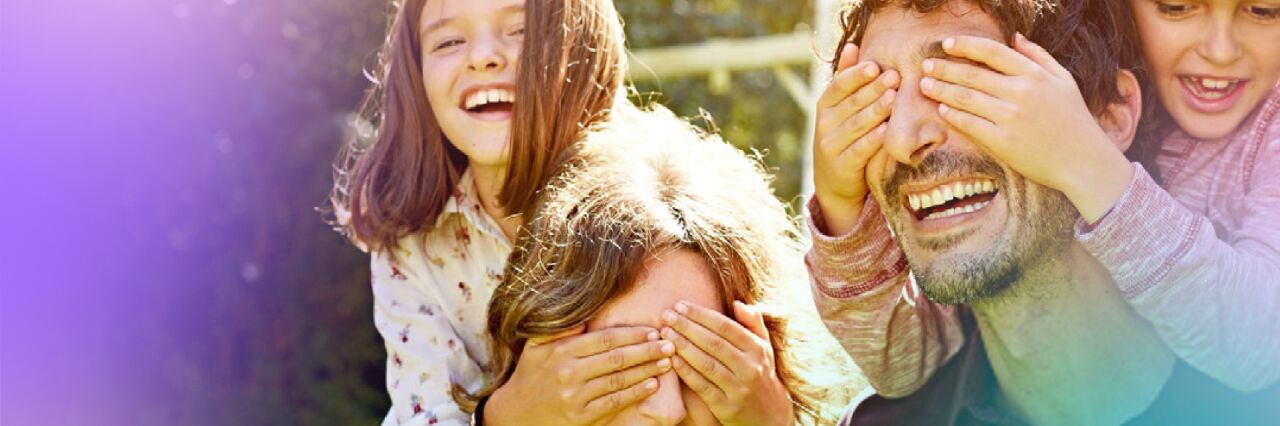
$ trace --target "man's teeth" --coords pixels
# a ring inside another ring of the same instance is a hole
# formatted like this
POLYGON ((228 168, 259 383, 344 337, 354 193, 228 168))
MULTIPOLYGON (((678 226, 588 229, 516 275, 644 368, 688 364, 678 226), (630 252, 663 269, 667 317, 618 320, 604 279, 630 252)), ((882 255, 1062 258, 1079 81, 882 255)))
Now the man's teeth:
MULTIPOLYGON (((983 179, 956 182, 936 187, 929 191, 908 194, 908 202, 912 210, 916 211, 941 205, 950 201, 964 199, 972 196, 993 193, 995 190, 994 181, 983 179)), ((955 209, 955 214, 975 211, 988 203, 980 203, 963 208, 953 208, 941 213, 935 213, 929 217, 950 212, 955 209)))
POLYGON ((948 217, 963 213, 971 213, 981 209, 991 203, 989 201, 979 203, 965 206, 966 207, 954 207, 941 212, 932 213, 924 219, 935 219, 948 217))
POLYGON ((513 103, 515 99, 514 93, 509 90, 501 89, 492 89, 479 91, 467 97, 464 103, 465 109, 473 109, 490 103, 501 102, 513 103))

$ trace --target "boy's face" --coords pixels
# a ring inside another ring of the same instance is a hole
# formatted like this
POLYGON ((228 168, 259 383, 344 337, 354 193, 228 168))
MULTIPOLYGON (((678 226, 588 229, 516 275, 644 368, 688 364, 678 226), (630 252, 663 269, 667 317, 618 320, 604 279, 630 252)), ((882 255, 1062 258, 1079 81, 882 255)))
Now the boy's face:
POLYGON ((1226 136, 1235 130, 1277 83, 1280 73, 1280 0, 1131 0, 1145 58, 1149 67, 1153 86, 1165 108, 1184 131, 1197 138, 1214 139, 1226 136))

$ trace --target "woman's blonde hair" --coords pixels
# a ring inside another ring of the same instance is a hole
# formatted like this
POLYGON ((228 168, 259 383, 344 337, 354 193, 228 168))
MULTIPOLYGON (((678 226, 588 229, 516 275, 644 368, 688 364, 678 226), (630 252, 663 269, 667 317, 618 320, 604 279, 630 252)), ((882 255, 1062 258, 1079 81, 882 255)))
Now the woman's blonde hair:
POLYGON ((474 395, 455 389, 455 395, 465 407, 508 381, 527 339, 558 334, 588 321, 610 301, 628 292, 648 260, 669 250, 686 249, 701 253, 717 275, 723 312, 731 312, 732 300, 762 306, 776 356, 777 373, 790 392, 798 417, 818 418, 823 399, 833 392, 807 382, 803 372, 834 363, 798 364, 792 330, 783 319, 789 312, 781 300, 778 283, 797 282, 793 266, 802 258, 797 229, 787 214, 786 207, 773 196, 769 177, 758 158, 750 158, 716 136, 705 134, 660 107, 652 111, 628 110, 592 128, 538 202, 535 215, 520 236, 503 277, 490 302, 487 331, 490 338, 492 381, 474 395))

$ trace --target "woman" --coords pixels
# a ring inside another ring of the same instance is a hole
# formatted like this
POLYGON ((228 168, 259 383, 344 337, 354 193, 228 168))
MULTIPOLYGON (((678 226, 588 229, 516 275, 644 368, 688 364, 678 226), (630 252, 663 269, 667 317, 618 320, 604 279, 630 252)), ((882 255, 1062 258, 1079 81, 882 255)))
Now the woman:
POLYGON ((636 374, 634 383, 657 387, 656 393, 637 404, 614 406, 602 424, 781 424, 830 422, 853 391, 844 359, 829 337, 825 341, 811 304, 797 303, 796 295, 808 296, 796 228, 772 193, 767 175, 759 164, 716 137, 704 135, 664 110, 628 113, 592 128, 573 158, 547 189, 526 232, 522 233, 489 307, 492 382, 474 396, 458 390, 460 399, 487 399, 520 369, 545 367, 517 365, 523 351, 541 339, 583 327, 592 332, 618 326, 645 325, 663 329, 662 338, 676 342, 677 352, 668 371, 653 380, 636 374), (689 325, 726 319, 731 314, 743 322, 740 333, 729 327, 712 327, 729 344, 709 345, 689 325), (763 375, 777 386, 742 387, 752 374, 763 375), (762 360, 763 369, 738 369, 762 360))

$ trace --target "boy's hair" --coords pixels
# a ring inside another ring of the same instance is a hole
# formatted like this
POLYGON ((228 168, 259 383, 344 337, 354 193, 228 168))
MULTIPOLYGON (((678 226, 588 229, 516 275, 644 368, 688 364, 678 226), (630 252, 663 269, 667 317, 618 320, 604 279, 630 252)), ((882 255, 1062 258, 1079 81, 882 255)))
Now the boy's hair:
POLYGON ((465 408, 509 380, 527 339, 558 334, 588 321, 613 300, 629 291, 642 273, 646 261, 671 250, 686 249, 700 253, 716 273, 724 312, 732 312, 732 301, 767 306, 766 323, 775 350, 778 375, 790 391, 798 415, 814 416, 826 396, 840 393, 805 381, 802 371, 814 371, 837 376, 833 360, 796 362, 802 351, 795 338, 805 334, 782 320, 791 316, 778 291, 787 280, 806 283, 789 276, 801 257, 797 230, 784 205, 773 196, 769 178, 758 159, 753 160, 715 136, 705 134, 660 107, 654 111, 627 111, 591 130, 563 171, 542 194, 535 215, 521 234, 499 287, 495 291, 488 310, 492 381, 474 395, 456 387, 454 395, 465 408))
MULTIPOLYGON (((1115 79, 1119 71, 1128 69, 1141 77, 1142 59, 1131 9, 1126 1, 1106 0, 849 0, 841 14, 842 34, 838 47, 850 42, 861 44, 870 17, 875 11, 887 6, 906 8, 922 13, 928 13, 955 1, 968 1, 978 6, 993 17, 999 25, 1006 42, 1011 43, 1015 34, 1020 33, 1044 48, 1073 75, 1090 110, 1097 115, 1108 105, 1122 101, 1115 79)), ((838 63, 840 48, 832 65, 838 63)))
MULTIPOLYGON (((373 82, 359 108, 356 130, 339 153, 334 166, 334 187, 327 207, 338 230, 370 250, 397 249, 400 237, 432 229, 466 167, 466 157, 447 141, 427 100, 422 75, 421 43, 418 30, 425 0, 401 0, 393 3, 394 16, 370 77, 373 82)), ((521 214, 529 209, 535 195, 553 174, 559 161, 584 127, 606 118, 621 94, 626 72, 626 54, 621 20, 610 0, 543 0, 526 2, 525 34, 517 71, 516 94, 511 131, 511 155, 499 201, 510 214, 521 214)))

